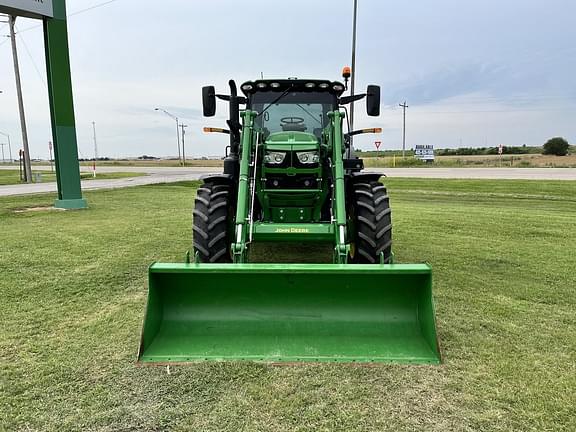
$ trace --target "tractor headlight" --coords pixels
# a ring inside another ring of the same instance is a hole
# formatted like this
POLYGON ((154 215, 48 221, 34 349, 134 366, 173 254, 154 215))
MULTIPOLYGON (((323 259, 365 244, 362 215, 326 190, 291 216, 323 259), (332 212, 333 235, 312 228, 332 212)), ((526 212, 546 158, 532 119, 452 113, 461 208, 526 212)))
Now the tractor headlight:
POLYGON ((310 151, 306 152, 296 152, 299 162, 303 164, 314 164, 319 162, 319 155, 317 151, 310 151))
POLYGON ((282 164, 285 158, 286 158, 286 154, 285 152, 281 152, 267 151, 264 157, 265 163, 270 164, 277 165, 282 164))

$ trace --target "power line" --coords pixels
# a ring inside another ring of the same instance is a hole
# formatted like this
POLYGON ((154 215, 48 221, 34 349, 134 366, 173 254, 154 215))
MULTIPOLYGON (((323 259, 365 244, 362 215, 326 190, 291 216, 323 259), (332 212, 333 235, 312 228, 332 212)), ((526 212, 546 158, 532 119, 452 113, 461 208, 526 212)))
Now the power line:
MULTIPOLYGON (((516 106, 491 108, 491 106, 504 104, 506 102, 510 102, 510 100, 496 100, 476 103, 476 105, 489 105, 484 109, 465 109, 471 105, 475 105, 475 103, 465 102, 457 103, 451 102, 449 107, 456 107, 461 106, 464 108, 457 111, 446 111, 442 109, 446 106, 446 101, 437 101, 439 104, 420 104, 414 113, 465 113, 469 112, 473 113, 494 112, 528 112, 551 111, 560 111, 565 110, 570 111, 576 109, 576 98, 555 98, 551 97, 548 99, 542 99, 541 102, 545 102, 548 100, 566 101, 566 104, 541 104, 543 108, 518 107, 516 106)), ((383 108, 391 111, 395 111, 398 105, 384 105, 383 108)), ((537 99, 529 102, 538 103, 537 99)), ((527 104, 530 106, 534 106, 534 104, 527 104)))
POLYGON ((78 11, 72 13, 67 16, 69 17, 74 16, 100 7, 102 7, 117 1, 119 0, 108 0, 108 1, 97 4, 78 11))
MULTIPOLYGON (((487 96, 483 98, 479 97, 471 99, 458 101, 450 100, 451 98, 426 99, 417 101, 419 105, 426 105, 434 103, 445 103, 449 102, 451 106, 465 106, 470 105, 495 104, 513 104, 517 103, 522 104, 527 104, 551 101, 558 102, 572 102, 576 103, 576 97, 562 96, 527 96, 520 96, 508 98, 504 98, 495 96, 487 96)), ((384 108, 392 109, 396 108, 396 104, 392 104, 388 105, 384 105, 384 108)))
POLYGON ((553 100, 562 99, 574 99, 568 96, 562 96, 546 94, 526 94, 522 95, 515 95, 510 97, 494 96, 487 95, 483 96, 477 95, 476 96, 472 95, 457 95, 451 97, 459 97, 464 96, 474 101, 492 100, 513 101, 517 100, 519 101, 530 100, 528 101, 534 100, 549 99, 553 100))
POLYGON ((1 46, 9 42, 10 42, 10 35, 0 35, 0 37, 5 37, 6 39, 2 42, 0 42, 0 46, 1 46))
POLYGON ((448 111, 422 110, 417 110, 413 112, 416 114, 420 113, 423 114, 455 114, 478 113, 502 113, 525 112, 534 112, 571 111, 575 111, 576 107, 564 107, 562 108, 553 108, 531 109, 520 109, 498 110, 470 110, 448 111))
POLYGON ((47 86, 47 83, 41 73, 24 39, 19 33, 20 32, 16 32, 16 33, 23 44, 24 47, 26 52, 32 63, 40 79, 45 86, 47 86))
MULTIPOLYGON (((19 37, 23 44, 27 54, 31 61, 38 75, 45 86, 47 86, 47 84, 41 73, 24 39, 20 33, 37 28, 42 27, 42 24, 38 24, 33 26, 19 30, 16 33, 19 37)), ((74 12, 67 15, 67 18, 81 14, 94 9, 108 5, 119 0, 109 0, 104 2, 96 4, 92 6, 74 12)), ((1 46, 10 41, 7 37, 6 41, 0 42, 0 46, 1 46)), ((0 28, 0 31, 4 29, 8 24, 0 28)))
MULTIPOLYGON (((109 0, 104 2, 96 4, 92 6, 77 11, 69 14, 68 13, 67 18, 81 14, 91 10, 105 6, 114 2, 119 1, 117 0, 109 0)), ((33 26, 22 29, 20 32, 24 32, 35 29, 43 26, 41 25, 43 24, 38 24, 33 26)))

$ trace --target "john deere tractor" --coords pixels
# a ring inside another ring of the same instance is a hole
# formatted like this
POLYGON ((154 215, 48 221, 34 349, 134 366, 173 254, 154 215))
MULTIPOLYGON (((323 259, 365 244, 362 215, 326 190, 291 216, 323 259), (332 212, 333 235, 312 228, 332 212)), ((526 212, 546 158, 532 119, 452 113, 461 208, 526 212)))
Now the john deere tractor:
POLYGON ((149 268, 149 298, 139 354, 141 363, 160 363, 223 360, 247 360, 281 362, 317 361, 438 363, 440 358, 436 335, 432 297, 431 268, 426 264, 393 264, 391 202, 378 174, 363 172, 363 161, 355 156, 350 141, 354 135, 379 132, 378 128, 351 130, 347 127, 346 106, 365 97, 368 116, 379 116, 380 88, 371 84, 363 94, 343 96, 347 86, 337 81, 292 79, 262 80, 241 84, 241 97, 233 80, 229 82, 230 94, 217 94, 213 86, 203 87, 203 112, 208 118, 215 115, 217 98, 229 103, 228 128, 205 128, 205 132, 217 132, 230 135, 223 173, 205 177, 197 192, 193 213, 193 249, 184 263, 154 264, 149 268), (297 255, 291 263, 251 263, 252 246, 269 242, 275 249, 287 244, 326 244, 332 251, 332 263, 303 264, 297 255))

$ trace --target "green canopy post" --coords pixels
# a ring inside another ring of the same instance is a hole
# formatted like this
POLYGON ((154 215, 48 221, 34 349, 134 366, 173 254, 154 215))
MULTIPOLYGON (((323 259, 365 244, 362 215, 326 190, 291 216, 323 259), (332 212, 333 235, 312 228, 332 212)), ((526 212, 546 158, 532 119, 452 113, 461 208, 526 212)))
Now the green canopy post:
POLYGON ((46 53, 46 66, 48 78, 48 95, 50 103, 50 114, 52 122, 52 140, 54 144, 54 158, 56 162, 56 178, 58 185, 58 198, 54 204, 55 207, 69 209, 80 209, 88 206, 82 195, 82 188, 80 182, 80 165, 78 161, 78 147, 76 141, 76 127, 74 119, 74 102, 72 96, 72 81, 70 77, 70 56, 68 52, 68 31, 66 25, 66 0, 60 0, 24 1, 20 0, 0 0, 0 12, 14 17, 19 16, 42 20, 44 24, 44 45, 46 53))
POLYGON ((87 202, 82 196, 79 166, 70 67, 65 0, 53 0, 53 18, 44 18, 44 30, 45 48, 50 108, 58 191, 58 198, 55 202, 55 207, 69 209, 79 209, 87 207, 87 202))

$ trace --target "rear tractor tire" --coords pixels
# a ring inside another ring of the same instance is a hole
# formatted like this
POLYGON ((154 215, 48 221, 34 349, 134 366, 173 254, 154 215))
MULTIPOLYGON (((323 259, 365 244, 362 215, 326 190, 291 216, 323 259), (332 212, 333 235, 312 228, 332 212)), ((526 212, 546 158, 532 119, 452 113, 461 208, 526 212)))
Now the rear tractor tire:
POLYGON ((231 197, 232 188, 228 184, 208 183, 203 184, 197 191, 193 213, 193 244, 194 254, 198 253, 201 262, 210 263, 226 263, 231 262, 230 246, 233 212, 231 197))
POLYGON ((384 185, 376 180, 371 182, 359 182, 352 185, 351 192, 352 220, 353 224, 351 260, 353 263, 366 264, 380 263, 380 254, 383 253, 384 263, 390 263, 392 254, 392 229, 391 212, 388 194, 384 185))

